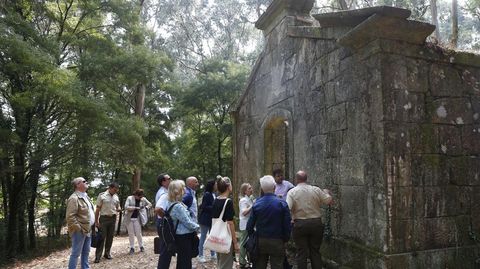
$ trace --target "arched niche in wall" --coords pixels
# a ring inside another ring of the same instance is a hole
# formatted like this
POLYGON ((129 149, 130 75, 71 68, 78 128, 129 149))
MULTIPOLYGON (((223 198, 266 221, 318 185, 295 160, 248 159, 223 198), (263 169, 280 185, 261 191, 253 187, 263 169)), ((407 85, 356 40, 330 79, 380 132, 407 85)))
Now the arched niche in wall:
POLYGON ((268 115, 263 123, 262 130, 263 128, 263 169, 262 174, 271 174, 274 169, 280 168, 284 171, 284 175, 288 178, 291 177, 293 168, 293 152, 291 114, 288 110, 279 109, 274 111, 273 111, 268 115))

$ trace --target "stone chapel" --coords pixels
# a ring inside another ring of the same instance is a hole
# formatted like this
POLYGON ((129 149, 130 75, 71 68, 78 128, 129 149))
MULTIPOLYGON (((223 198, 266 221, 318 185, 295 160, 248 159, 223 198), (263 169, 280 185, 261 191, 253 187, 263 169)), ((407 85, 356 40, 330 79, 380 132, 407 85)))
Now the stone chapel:
POLYGON ((310 183, 331 189, 334 193, 335 205, 325 211, 325 221, 332 232, 323 244, 322 255, 330 268, 480 268, 480 55, 447 50, 425 41, 436 27, 424 22, 409 20, 410 10, 384 6, 315 15, 310 15, 314 0, 274 0, 255 25, 265 36, 265 46, 254 67, 247 85, 234 111, 234 183, 237 188, 243 181, 258 186, 258 178, 280 167, 291 180, 298 169, 307 171, 310 183))

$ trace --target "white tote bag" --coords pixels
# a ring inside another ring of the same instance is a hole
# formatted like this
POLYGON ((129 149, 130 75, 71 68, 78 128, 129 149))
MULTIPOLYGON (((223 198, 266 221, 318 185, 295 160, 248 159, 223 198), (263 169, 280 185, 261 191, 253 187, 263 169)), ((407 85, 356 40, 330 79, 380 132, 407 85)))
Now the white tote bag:
POLYGON ((219 218, 212 218, 212 226, 210 231, 204 243, 204 247, 210 250, 220 253, 229 253, 231 249, 232 237, 230 229, 228 223, 223 221, 223 217, 224 213, 227 203, 230 199, 226 199, 226 200, 220 215, 219 218))

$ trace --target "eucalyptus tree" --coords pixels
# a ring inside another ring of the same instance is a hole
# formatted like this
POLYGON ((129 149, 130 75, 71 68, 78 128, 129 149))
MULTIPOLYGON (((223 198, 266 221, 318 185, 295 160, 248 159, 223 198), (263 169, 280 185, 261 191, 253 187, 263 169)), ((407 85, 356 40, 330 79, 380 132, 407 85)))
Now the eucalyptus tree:
MULTIPOLYGON (((163 34, 159 41, 162 45, 172 56, 176 62, 179 70, 184 74, 184 78, 189 79, 193 78, 195 74, 202 71, 205 64, 209 59, 216 58, 237 62, 251 62, 255 59, 249 54, 254 51, 260 34, 253 28, 257 17, 252 7, 253 1, 241 0, 165 0, 155 1, 151 0, 148 5, 156 26, 156 31, 163 34)), ((266 1, 257 1, 257 4, 266 1)))
POLYGON ((189 86, 180 92, 175 109, 183 118, 183 129, 178 141, 180 145, 178 154, 185 158, 179 164, 196 172, 204 178, 218 174, 222 175, 231 173, 231 145, 232 121, 229 112, 239 96, 245 85, 249 69, 246 65, 238 64, 227 61, 213 59, 206 63, 203 70, 199 72, 189 86))
POLYGON ((143 162, 145 144, 143 139, 148 134, 143 120, 133 117, 135 92, 131 90, 141 83, 151 88, 161 87, 159 73, 168 73, 171 65, 166 55, 157 51, 152 51, 134 41, 144 36, 144 32, 139 22, 138 13, 132 12, 138 8, 138 4, 128 1, 73 0, 61 1, 8 1, 0 7, 0 99, 1 108, 0 127, 1 144, 0 159, 4 212, 7 223, 6 241, 11 243, 7 245, 8 256, 13 257, 26 251, 26 228, 28 227, 29 246, 34 249, 36 241, 34 223, 39 180, 42 175, 58 176, 67 181, 79 173, 92 180, 96 176, 114 175, 117 169, 128 170, 143 162), (28 226, 23 219, 28 208, 28 226))

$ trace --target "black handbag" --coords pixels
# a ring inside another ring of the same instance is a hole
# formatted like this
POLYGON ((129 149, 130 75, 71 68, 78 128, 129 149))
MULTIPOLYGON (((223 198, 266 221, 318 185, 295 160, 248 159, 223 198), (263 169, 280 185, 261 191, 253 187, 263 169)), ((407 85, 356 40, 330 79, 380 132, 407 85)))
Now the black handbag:
POLYGON ((192 239, 191 243, 192 251, 192 258, 194 258, 198 256, 199 254, 199 240, 198 236, 196 232, 192 233, 192 239))
POLYGON ((158 236, 154 238, 154 254, 160 254, 161 252, 161 248, 160 246, 161 242, 160 237, 159 238, 158 236))
POLYGON ((253 261, 256 256, 258 252, 258 237, 255 231, 253 234, 249 234, 243 245, 247 252, 251 261, 253 261))
POLYGON ((96 226, 92 227, 91 242, 91 246, 92 248, 96 248, 99 247, 103 239, 103 236, 101 232, 96 226))

